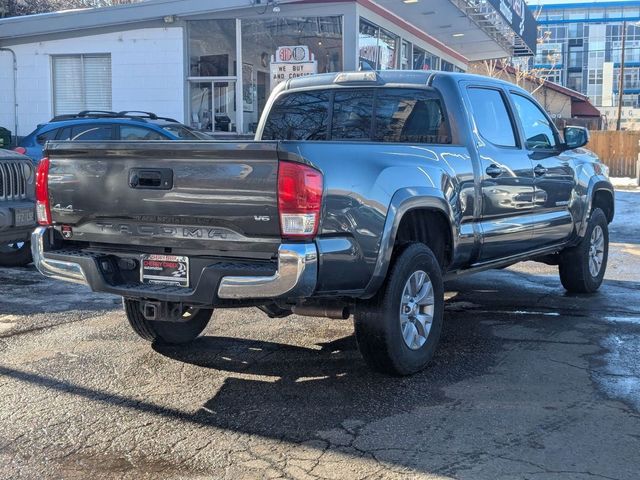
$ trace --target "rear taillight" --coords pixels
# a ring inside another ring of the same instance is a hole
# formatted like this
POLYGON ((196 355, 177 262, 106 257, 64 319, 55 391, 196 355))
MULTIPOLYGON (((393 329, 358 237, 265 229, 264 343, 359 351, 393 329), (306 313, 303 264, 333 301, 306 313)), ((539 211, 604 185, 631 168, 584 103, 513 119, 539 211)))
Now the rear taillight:
POLYGON ((49 159, 45 157, 39 163, 37 167, 36 180, 36 206, 37 220, 39 224, 46 226, 52 224, 48 190, 49 159))
POLYGON ((13 148, 13 152, 14 151, 20 154, 25 155, 27 151, 24 147, 22 147, 18 146, 18 147, 13 148))
POLYGON ((317 233, 321 209, 323 185, 323 178, 320 172, 306 165, 290 162, 280 162, 278 176, 278 198, 281 232, 282 237, 309 237, 313 237, 317 233))

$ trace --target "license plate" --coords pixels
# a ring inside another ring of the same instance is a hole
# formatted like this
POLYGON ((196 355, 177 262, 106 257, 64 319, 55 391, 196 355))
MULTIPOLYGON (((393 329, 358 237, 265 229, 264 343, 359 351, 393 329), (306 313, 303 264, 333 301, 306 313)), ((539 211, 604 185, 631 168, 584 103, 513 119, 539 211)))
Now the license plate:
POLYGON ((14 223, 16 227, 23 226, 29 226, 35 224, 35 219, 34 210, 31 208, 19 208, 14 210, 14 223))
POLYGON ((185 256, 153 254, 143 256, 141 264, 141 278, 143 283, 150 284, 164 284, 185 287, 189 287, 189 259, 185 256))

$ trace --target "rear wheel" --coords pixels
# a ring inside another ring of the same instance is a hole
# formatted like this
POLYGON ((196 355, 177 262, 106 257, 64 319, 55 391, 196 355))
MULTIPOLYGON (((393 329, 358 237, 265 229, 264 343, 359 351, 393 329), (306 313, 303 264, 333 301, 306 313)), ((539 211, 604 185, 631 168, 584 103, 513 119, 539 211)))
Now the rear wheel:
POLYGON ((16 242, 0 245, 0 266, 9 267, 14 267, 25 266, 32 262, 31 250, 29 241, 24 241, 20 242, 16 242))
POLYGON ((133 330, 142 338, 148 341, 169 344, 182 344, 187 343, 197 338, 206 327, 210 320, 213 313, 213 309, 197 309, 190 307, 185 309, 181 318, 175 321, 161 320, 149 321, 143 315, 141 309, 141 301, 124 299, 124 306, 127 318, 133 330))
POLYGON ((441 269, 432 251, 423 244, 411 244, 402 251, 395 260, 385 284, 374 298, 357 303, 355 315, 355 334, 359 349, 367 364, 375 370, 396 375, 407 375, 422 370, 433 357, 440 335, 443 321, 444 295, 441 269))
POLYGON ((560 281, 566 290, 573 293, 594 293, 602 283, 607 264, 609 239, 607 218, 601 208, 595 208, 591 214, 585 235, 579 244, 560 253, 559 264, 560 281))

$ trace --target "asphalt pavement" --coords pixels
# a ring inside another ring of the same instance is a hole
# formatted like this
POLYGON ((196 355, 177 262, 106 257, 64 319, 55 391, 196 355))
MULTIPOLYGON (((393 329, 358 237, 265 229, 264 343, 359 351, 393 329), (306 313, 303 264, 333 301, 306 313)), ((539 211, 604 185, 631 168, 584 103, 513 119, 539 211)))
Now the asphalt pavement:
POLYGON ((640 191, 617 192, 617 216, 611 227, 611 250, 606 282, 595 295, 568 295, 561 287, 555 267, 528 262, 504 270, 487 272, 448 283, 444 333, 437 353, 428 370, 409 378, 392 378, 369 371, 357 353, 351 322, 293 316, 273 321, 256 309, 218 311, 204 335, 187 348, 150 346, 128 328, 118 298, 92 293, 83 287, 45 279, 33 269, 0 269, 0 479, 193 479, 310 478, 351 479, 379 478, 488 479, 640 479, 640 221, 640 191))

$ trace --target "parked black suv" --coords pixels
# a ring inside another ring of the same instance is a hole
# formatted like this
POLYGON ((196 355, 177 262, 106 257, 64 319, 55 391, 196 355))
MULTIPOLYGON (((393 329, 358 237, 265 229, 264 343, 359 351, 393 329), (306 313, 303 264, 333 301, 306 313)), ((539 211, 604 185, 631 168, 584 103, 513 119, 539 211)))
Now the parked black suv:
POLYGON ((29 158, 14 152, 0 149, 0 266, 24 266, 31 262, 30 235, 36 225, 35 216, 35 168, 29 158))

